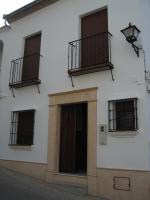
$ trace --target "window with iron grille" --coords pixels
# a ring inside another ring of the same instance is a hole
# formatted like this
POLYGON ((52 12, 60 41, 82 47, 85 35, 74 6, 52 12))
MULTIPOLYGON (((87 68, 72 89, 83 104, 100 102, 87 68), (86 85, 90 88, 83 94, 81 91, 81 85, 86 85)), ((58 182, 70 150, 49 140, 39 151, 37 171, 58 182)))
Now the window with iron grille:
POLYGON ((131 98, 129 99, 116 100, 110 101, 109 100, 108 105, 109 123, 109 131, 133 131, 138 129, 137 111, 137 98, 131 98))
POLYGON ((11 113, 11 119, 10 136, 10 145, 31 145, 33 144, 34 128, 34 120, 35 110, 26 110, 24 111, 16 111, 11 113))

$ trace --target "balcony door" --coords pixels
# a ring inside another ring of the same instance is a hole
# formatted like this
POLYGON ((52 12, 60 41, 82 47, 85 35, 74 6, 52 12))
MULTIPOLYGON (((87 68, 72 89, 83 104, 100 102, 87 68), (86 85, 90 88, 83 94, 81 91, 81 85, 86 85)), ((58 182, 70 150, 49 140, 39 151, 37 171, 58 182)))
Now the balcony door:
POLYGON ((89 15, 81 18, 81 35, 82 39, 81 46, 81 67, 91 67, 96 65, 103 64, 107 63, 109 59, 108 46, 108 22, 107 9, 104 9, 89 15))
POLYGON ((88 104, 84 103, 82 104, 78 104, 66 105, 62 106, 61 111, 61 121, 60 140, 60 150, 59 169, 61 173, 81 174, 85 174, 87 170, 87 105, 88 104))
POLYGON ((41 33, 40 33, 25 39, 24 56, 22 70, 22 81, 31 81, 36 80, 38 79, 39 69, 40 52, 41 40, 41 33))

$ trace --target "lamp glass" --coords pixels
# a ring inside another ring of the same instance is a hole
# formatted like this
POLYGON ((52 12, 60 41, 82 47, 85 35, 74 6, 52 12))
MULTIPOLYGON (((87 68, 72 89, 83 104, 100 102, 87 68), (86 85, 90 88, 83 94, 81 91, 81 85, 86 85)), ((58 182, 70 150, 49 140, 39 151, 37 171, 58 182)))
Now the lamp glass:
POLYGON ((134 36, 137 38, 140 32, 135 26, 134 29, 134 36))
POLYGON ((131 37, 134 35, 134 31, 133 27, 130 27, 124 30, 124 35, 125 33, 126 38, 131 37))
POLYGON ((133 42, 137 41, 137 38, 140 32, 138 28, 134 25, 131 25, 131 23, 129 23, 129 26, 121 31, 125 36, 127 41, 130 43, 135 43, 133 42))

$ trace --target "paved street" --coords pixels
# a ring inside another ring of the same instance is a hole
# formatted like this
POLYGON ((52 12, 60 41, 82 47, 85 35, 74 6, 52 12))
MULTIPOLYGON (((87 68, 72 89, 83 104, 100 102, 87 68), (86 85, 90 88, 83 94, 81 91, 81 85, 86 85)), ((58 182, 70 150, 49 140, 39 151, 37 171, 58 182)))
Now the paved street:
POLYGON ((37 180, 33 178, 8 170, 4 168, 0 168, 0 199, 3 200, 100 200, 99 198, 95 198, 93 197, 87 196, 86 192, 86 188, 82 187, 65 186, 56 184, 48 184, 39 180, 37 180))

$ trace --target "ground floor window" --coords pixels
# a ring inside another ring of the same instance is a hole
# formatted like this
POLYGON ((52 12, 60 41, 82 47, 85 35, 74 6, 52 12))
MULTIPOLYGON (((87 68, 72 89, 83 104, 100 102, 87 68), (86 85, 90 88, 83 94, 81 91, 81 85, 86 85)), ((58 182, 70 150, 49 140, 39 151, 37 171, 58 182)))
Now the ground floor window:
POLYGON ((130 99, 125 99, 109 101, 108 103, 109 125, 109 131, 125 131, 132 130, 130 131, 137 130, 138 126, 137 113, 137 98, 128 98, 130 99))
POLYGON ((35 110, 26 110, 24 111, 13 111, 11 114, 11 119, 10 136, 10 145, 31 145, 33 144, 34 128, 34 120, 35 110))

